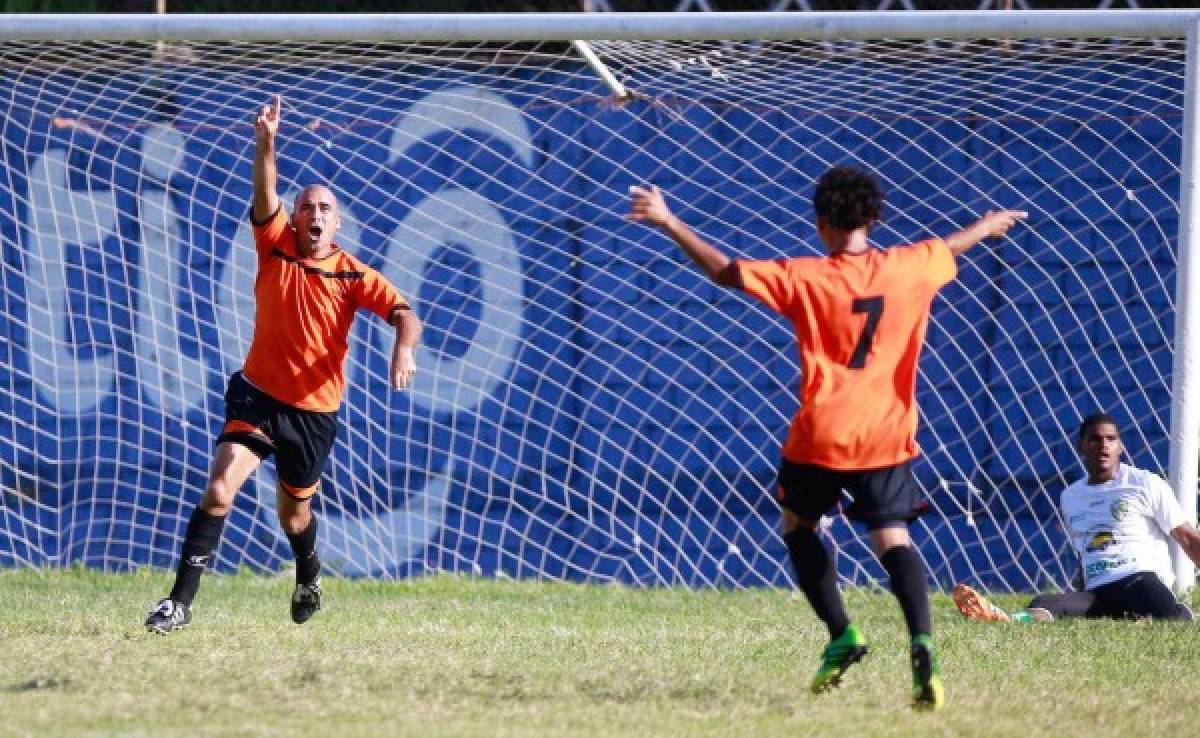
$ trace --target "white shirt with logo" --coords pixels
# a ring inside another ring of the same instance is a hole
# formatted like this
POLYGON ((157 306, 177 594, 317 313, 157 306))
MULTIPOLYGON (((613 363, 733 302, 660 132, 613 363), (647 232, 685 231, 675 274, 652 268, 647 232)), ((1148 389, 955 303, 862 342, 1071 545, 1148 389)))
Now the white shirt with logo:
POLYGON ((1187 520, 1171 488, 1162 478, 1151 472, 1120 463, 1114 479, 1097 485, 1088 484, 1086 477, 1068 486, 1061 495, 1061 506, 1071 542, 1081 556, 1086 589, 1092 589, 1142 571, 1154 571, 1168 587, 1173 586, 1174 576, 1169 553, 1169 532, 1187 520))

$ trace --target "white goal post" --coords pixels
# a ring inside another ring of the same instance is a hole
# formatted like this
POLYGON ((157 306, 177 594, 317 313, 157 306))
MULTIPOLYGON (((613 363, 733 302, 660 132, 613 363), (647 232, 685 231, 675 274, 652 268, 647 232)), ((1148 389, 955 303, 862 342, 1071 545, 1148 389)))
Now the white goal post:
MULTIPOLYGON (((772 492, 779 447, 796 402, 797 356, 785 326, 744 297, 714 289, 658 234, 622 220, 630 183, 659 182, 684 218, 734 256, 762 258, 818 252, 808 199, 814 176, 833 163, 857 162, 878 172, 888 194, 880 246, 946 233, 990 207, 1024 207, 1033 213, 1024 231, 965 256, 958 280, 937 299, 919 378, 921 481, 934 506, 914 535, 937 586, 970 579, 990 589, 1031 590, 1068 586, 1076 567, 1053 502, 1080 473, 1073 437, 1082 416, 1107 409, 1125 423, 1130 459, 1165 476, 1195 521, 1200 414, 1197 395, 1196 156, 1198 11, 1085 11, 388 15, 7 15, 0 29, 0 319, 8 344, 0 353, 0 566, 83 564, 113 569, 173 565, 189 510, 198 498, 223 410, 223 378, 240 364, 253 320, 253 256, 246 223, 252 108, 277 90, 287 101, 279 155, 284 199, 315 178, 329 181, 348 213, 343 245, 380 269, 412 299, 430 328, 412 393, 390 396, 383 381, 387 335, 367 318, 353 334, 341 431, 319 504, 322 552, 334 572, 385 577, 444 571, 656 585, 745 586, 788 582, 772 492)), ((273 473, 268 464, 246 487, 218 555, 218 566, 278 570, 288 559, 272 519, 273 473)), ((882 578, 862 541, 839 546, 839 573, 853 583, 882 578)), ((1177 589, 1195 583, 1192 563, 1174 546, 1177 589)))

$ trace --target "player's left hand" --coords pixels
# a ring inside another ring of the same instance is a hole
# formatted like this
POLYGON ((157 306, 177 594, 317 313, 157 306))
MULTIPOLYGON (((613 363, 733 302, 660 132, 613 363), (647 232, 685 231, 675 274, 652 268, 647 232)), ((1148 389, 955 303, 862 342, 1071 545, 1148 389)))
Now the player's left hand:
POLYGON ((660 227, 667 225, 672 218, 672 214, 662 193, 657 186, 652 185, 645 187, 634 185, 629 188, 630 200, 630 212, 626 217, 630 220, 660 227))
POLYGON ((999 211, 989 211, 979 221, 979 225, 985 231, 986 237, 1003 237, 1017 223, 1028 217, 1028 212, 1021 210, 1001 210, 999 211))
POLYGON ((393 390, 400 390, 409 386, 414 378, 416 370, 414 355, 412 348, 398 347, 394 355, 391 368, 391 386, 393 390))

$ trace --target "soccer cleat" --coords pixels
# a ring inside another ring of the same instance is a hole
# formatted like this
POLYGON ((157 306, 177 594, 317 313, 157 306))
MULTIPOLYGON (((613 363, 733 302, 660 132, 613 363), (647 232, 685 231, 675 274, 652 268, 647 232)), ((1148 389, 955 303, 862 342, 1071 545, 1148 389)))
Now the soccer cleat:
POLYGON ((868 650, 865 640, 855 625, 851 624, 840 637, 832 641, 823 651, 821 664, 811 683, 811 691, 818 694, 840 686, 842 677, 848 668, 862 659, 868 650))
POLYGON ((980 594, 964 583, 959 583, 954 588, 952 594, 953 601, 960 612, 967 618, 973 620, 996 622, 1008 622, 1012 619, 1000 608, 989 601, 985 596, 980 594))
POLYGON ((913 708, 919 710, 936 710, 941 708, 945 702, 944 689, 930 637, 924 635, 914 637, 911 650, 913 681, 913 708))
POLYGON ((291 618, 297 624, 302 624, 308 621, 315 613, 321 609, 321 590, 319 578, 310 583, 297 583, 291 599, 291 618))
POLYGON ((175 601, 169 598, 164 598, 149 613, 144 624, 149 632, 165 635, 174 630, 181 629, 191 624, 191 613, 190 606, 175 601))

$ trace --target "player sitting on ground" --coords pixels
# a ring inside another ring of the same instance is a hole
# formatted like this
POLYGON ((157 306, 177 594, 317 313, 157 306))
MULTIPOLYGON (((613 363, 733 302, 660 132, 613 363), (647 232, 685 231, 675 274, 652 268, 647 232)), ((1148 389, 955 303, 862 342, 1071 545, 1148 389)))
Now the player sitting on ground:
POLYGON ((406 301, 384 277, 332 243, 340 221, 337 201, 327 187, 311 184, 297 196, 290 222, 276 191, 275 138, 280 121, 281 101, 277 95, 272 107, 264 107, 255 120, 256 151, 253 169, 253 200, 251 212, 259 268, 255 284, 256 317, 253 340, 242 370, 230 376, 225 394, 226 422, 217 442, 207 487, 188 524, 175 584, 168 597, 160 601, 144 622, 148 630, 164 634, 191 623, 191 605, 203 572, 218 544, 227 515, 241 486, 268 455, 275 454, 278 479, 277 512, 296 561, 296 584, 291 601, 291 617, 296 624, 305 622, 321 607, 320 564, 316 551, 317 523, 309 505, 318 488, 320 477, 337 432, 337 413, 345 387, 344 363, 349 333, 357 308, 369 309, 397 328, 390 370, 391 386, 397 390, 409 385, 416 370, 413 355, 422 327, 406 301))
POLYGON ((657 187, 631 187, 631 219, 660 227, 716 284, 744 290, 787 318, 794 324, 802 372, 801 403, 783 447, 778 489, 782 512, 782 530, 799 586, 832 637, 810 686, 815 693, 837 686, 846 670, 868 652, 865 639, 848 617, 837 584, 836 568, 817 533, 818 520, 837 505, 844 489, 855 497, 845 514, 865 524, 904 614, 911 639, 914 708, 940 708, 944 697, 933 646, 926 573, 909 535, 908 524, 927 506, 909 468, 917 453, 915 389, 916 371, 934 294, 956 275, 955 257, 987 237, 1003 235, 1025 212, 995 211, 954 235, 881 250, 868 243, 868 233, 881 216, 883 194, 874 176, 849 166, 831 168, 818 181, 813 199, 817 232, 829 256, 756 261, 733 260, 698 236, 671 212, 657 187))
POLYGON ((1065 617, 1193 620, 1192 611, 1171 593, 1174 575, 1170 560, 1168 536, 1175 539, 1193 562, 1200 566, 1200 534, 1184 514, 1171 488, 1156 474, 1119 462, 1124 448, 1115 418, 1098 412, 1083 420, 1079 435, 1079 446, 1087 476, 1065 488, 1060 503, 1071 543, 1081 556, 1085 590, 1036 596, 1025 609, 1009 615, 964 583, 954 589, 955 606, 968 618, 987 621, 1046 620, 1065 617))

